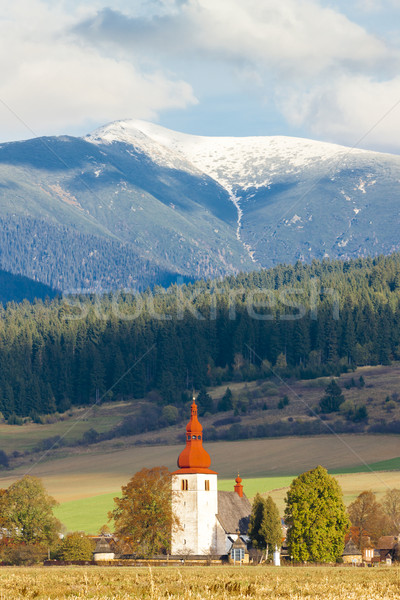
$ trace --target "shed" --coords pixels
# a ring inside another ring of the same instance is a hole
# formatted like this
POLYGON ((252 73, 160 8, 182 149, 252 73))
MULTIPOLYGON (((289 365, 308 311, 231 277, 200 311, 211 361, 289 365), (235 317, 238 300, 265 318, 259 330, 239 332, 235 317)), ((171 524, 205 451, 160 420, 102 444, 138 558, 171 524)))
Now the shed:
POLYGON ((357 564, 362 564, 362 557, 363 559, 362 553, 355 544, 351 538, 346 544, 342 556, 344 563, 356 565, 357 564))
POLYGON ((97 542, 95 549, 93 553, 93 561, 105 561, 114 560, 115 554, 112 549, 110 544, 105 537, 106 536, 101 536, 97 542))
POLYGON ((243 541, 239 535, 238 535, 236 540, 232 544, 229 555, 229 562, 235 564, 238 562, 239 564, 244 563, 249 563, 249 554, 247 550, 247 545, 243 541))

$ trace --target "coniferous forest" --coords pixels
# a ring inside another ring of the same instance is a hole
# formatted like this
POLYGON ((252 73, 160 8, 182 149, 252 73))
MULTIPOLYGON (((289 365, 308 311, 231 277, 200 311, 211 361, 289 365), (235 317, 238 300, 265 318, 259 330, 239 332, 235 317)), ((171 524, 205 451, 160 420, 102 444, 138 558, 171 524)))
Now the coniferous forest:
POLYGON ((236 380, 249 380, 268 377, 277 372, 283 377, 311 378, 336 374, 364 364, 387 364, 400 358, 400 254, 387 257, 356 259, 346 262, 326 260, 309 264, 281 265, 274 268, 179 286, 174 284, 167 289, 155 288, 134 296, 122 293, 113 295, 61 298, 46 301, 11 303, 0 309, 0 409, 5 418, 65 411, 72 405, 84 405, 93 402, 97 394, 109 400, 148 397, 165 404, 180 404, 184 390, 236 380))

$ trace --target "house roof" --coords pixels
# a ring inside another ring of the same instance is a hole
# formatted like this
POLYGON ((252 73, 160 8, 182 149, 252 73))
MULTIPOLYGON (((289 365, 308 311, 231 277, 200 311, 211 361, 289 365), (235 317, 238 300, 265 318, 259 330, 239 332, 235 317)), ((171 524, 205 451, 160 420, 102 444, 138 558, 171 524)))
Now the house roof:
POLYGON ((245 494, 241 498, 235 491, 218 491, 218 512, 217 517, 222 527, 227 534, 235 534, 239 528, 241 536, 247 534, 251 511, 251 505, 245 494))
POLYGON ((112 552, 111 547, 109 543, 105 538, 106 537, 101 537, 97 542, 94 552, 95 554, 98 553, 108 553, 112 552))
POLYGON ((346 543, 342 556, 361 556, 362 552, 358 549, 352 539, 351 539, 346 543))
POLYGON ((397 537, 395 536, 383 536, 378 539, 377 549, 380 550, 391 550, 395 545, 397 541, 397 537))

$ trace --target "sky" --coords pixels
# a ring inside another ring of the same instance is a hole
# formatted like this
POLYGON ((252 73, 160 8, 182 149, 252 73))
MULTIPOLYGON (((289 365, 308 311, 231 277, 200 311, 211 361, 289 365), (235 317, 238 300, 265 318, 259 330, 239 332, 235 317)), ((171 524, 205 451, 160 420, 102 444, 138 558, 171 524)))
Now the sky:
POLYGON ((99 126, 115 120, 135 118, 152 121, 176 130, 202 135, 291 135, 390 152, 400 153, 400 0, 94 0, 1 0, 0 5, 0 141, 18 140, 43 135, 84 135, 99 126))

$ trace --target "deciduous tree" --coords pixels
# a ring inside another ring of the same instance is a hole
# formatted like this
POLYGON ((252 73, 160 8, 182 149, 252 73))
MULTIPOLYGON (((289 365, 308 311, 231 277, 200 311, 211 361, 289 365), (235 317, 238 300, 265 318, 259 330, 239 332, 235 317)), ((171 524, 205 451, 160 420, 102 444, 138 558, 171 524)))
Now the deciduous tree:
POLYGON ((288 527, 287 538, 289 551, 295 561, 333 562, 337 560, 343 552, 345 534, 350 524, 343 500, 342 492, 338 483, 323 467, 319 466, 314 469, 302 474, 293 480, 286 497, 285 521, 288 527))
POLYGON ((29 476, 25 476, 11 485, 1 496, 0 509, 1 513, 0 520, 8 531, 10 536, 17 541, 31 544, 36 543, 50 545, 56 540, 62 524, 53 516, 53 509, 57 503, 46 491, 40 479, 29 476))
POLYGON ((114 529, 117 536, 123 541, 128 543, 133 553, 149 556, 163 552, 168 552, 170 548, 172 527, 179 527, 178 518, 174 514, 172 508, 171 474, 165 466, 148 469, 144 468, 133 476, 126 486, 122 486, 122 496, 114 498, 116 506, 109 514, 109 520, 113 519, 115 525, 114 529))
POLYGON ((390 529, 389 520, 385 514, 380 503, 377 502, 375 495, 372 491, 364 491, 358 495, 355 501, 350 504, 348 510, 352 525, 359 528, 359 542, 361 547, 366 536, 369 536, 375 544, 381 535, 387 534, 390 529))
POLYGON ((392 531, 390 531, 394 534, 398 534, 400 531, 400 489, 392 489, 387 491, 383 499, 382 505, 385 513, 389 518, 392 531))

